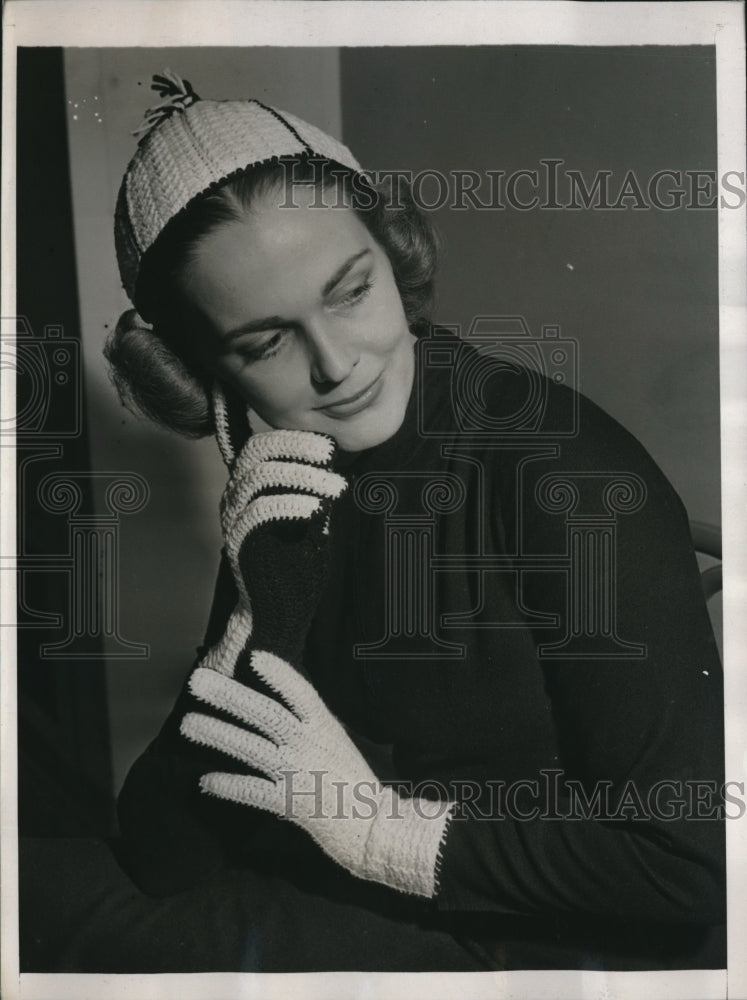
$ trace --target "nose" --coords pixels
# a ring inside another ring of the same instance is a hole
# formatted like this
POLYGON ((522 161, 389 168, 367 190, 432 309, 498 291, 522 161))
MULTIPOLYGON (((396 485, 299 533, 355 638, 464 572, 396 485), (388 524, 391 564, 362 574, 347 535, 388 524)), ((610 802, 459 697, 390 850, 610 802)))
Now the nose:
POLYGON ((312 381, 318 386, 341 383, 348 377, 358 362, 360 355, 348 331, 331 331, 327 328, 315 327, 307 332, 311 360, 310 371, 312 381))

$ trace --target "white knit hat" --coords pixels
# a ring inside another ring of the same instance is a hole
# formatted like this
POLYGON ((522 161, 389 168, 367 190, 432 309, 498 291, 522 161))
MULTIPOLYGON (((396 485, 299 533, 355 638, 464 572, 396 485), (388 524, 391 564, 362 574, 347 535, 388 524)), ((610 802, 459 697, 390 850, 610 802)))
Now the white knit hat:
POLYGON ((166 70, 162 76, 154 76, 152 88, 167 100, 146 113, 145 123, 135 134, 141 134, 138 149, 129 164, 120 188, 115 215, 115 243, 122 285, 133 303, 141 258, 171 219, 196 197, 248 167, 268 162, 283 156, 303 155, 333 160, 356 171, 362 169, 347 147, 315 127, 290 114, 257 101, 221 101, 201 100, 187 82, 166 70))

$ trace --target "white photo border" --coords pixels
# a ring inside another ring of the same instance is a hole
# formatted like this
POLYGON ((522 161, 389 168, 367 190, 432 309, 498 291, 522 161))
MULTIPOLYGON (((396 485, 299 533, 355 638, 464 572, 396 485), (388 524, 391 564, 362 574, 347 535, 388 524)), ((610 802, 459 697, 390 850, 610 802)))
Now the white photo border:
MULTIPOLYGON (((7 0, 4 11, 2 218, 3 222, 2 317, 15 316, 15 187, 14 180, 16 47, 33 45, 69 47, 192 46, 197 35, 201 46, 250 46, 521 45, 715 45, 717 62, 718 176, 745 169, 745 8, 743 2, 629 3, 476 0, 357 0, 261 2, 233 0, 7 0)), ((15 671, 14 641, 4 634, 0 698, 3 708, 0 750, 2 765, 0 860, 2 944, 2 995, 8 998, 69 998, 73 1000, 136 997, 332 998, 367 997, 379 1000, 416 995, 476 1000, 487 996, 560 1000, 599 996, 669 1000, 747 997, 747 950, 743 947, 747 918, 747 821, 728 822, 728 970, 634 973, 583 971, 448 974, 330 973, 318 974, 20 975, 18 964, 15 671)), ((726 731, 726 774, 730 780, 747 781, 747 672, 740 668, 740 656, 747 647, 747 535, 745 476, 747 466, 747 263, 744 206, 719 210, 719 278, 726 731)), ((2 448, 0 552, 13 553, 15 478, 13 448, 2 448)), ((12 418, 15 405, 14 378, 2 371, 1 417, 12 418)), ((15 615, 14 574, 3 573, 1 611, 15 615)))

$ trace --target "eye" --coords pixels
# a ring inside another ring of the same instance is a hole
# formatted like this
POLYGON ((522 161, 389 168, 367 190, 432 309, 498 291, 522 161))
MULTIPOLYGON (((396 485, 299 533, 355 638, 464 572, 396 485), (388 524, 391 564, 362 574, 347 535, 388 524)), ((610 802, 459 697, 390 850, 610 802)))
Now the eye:
POLYGON ((249 344, 237 348, 236 352, 247 364, 269 359, 279 352, 289 331, 282 329, 274 332, 261 342, 249 344))
POLYGON ((372 281, 368 278, 346 293, 338 300, 338 304, 345 306, 352 306, 357 304, 366 298, 372 287, 372 281))

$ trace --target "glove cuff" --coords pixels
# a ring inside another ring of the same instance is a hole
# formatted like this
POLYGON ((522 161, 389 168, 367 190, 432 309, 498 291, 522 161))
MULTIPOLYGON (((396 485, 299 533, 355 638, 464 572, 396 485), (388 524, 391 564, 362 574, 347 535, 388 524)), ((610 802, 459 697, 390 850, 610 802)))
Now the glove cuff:
POLYGON ((455 807, 455 803, 418 798, 402 799, 391 788, 385 788, 365 845, 363 878, 377 881, 403 892, 432 899, 437 893, 441 851, 455 807))

